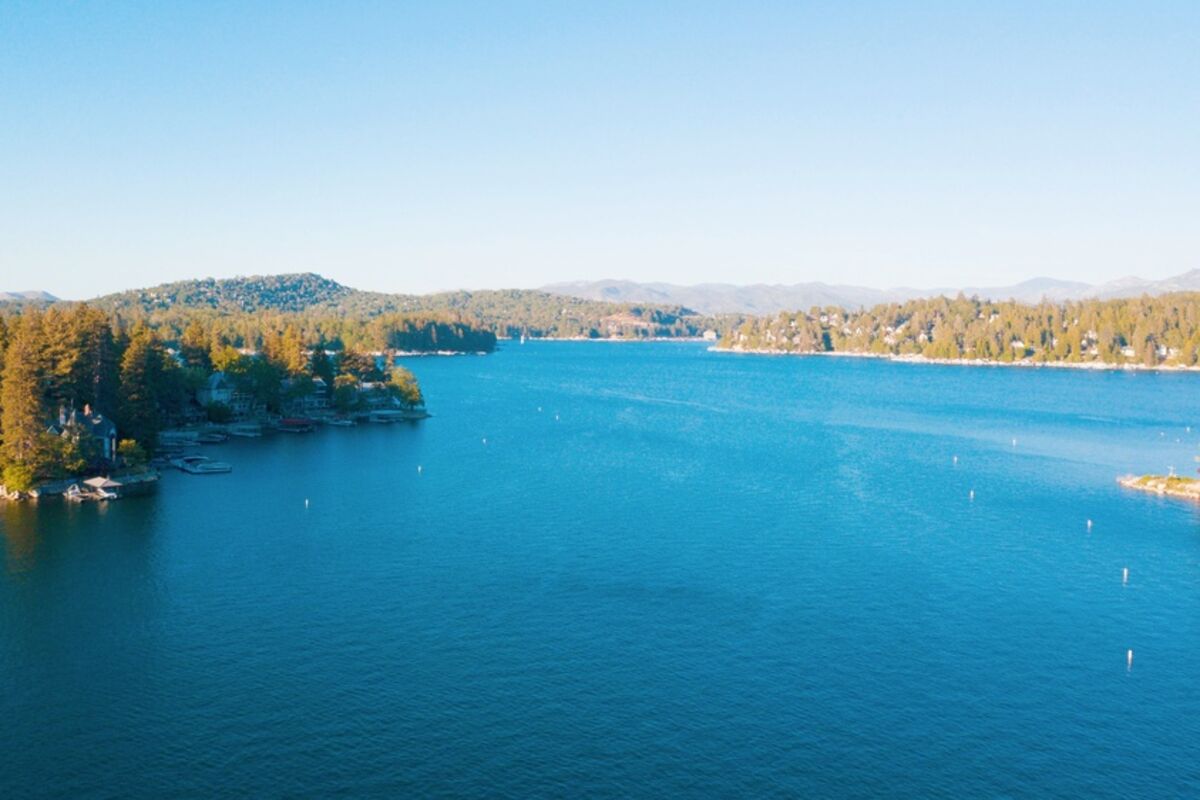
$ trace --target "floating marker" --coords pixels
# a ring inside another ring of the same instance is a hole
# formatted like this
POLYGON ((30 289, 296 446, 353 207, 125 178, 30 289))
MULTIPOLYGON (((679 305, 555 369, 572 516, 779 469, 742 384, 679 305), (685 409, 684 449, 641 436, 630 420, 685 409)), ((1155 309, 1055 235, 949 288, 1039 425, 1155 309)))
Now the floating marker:
POLYGON ((305 498, 304 504, 305 506, 305 508, 309 508, 310 503, 308 498, 305 498))
POLYGON ((1127 655, 1127 670, 1131 670, 1132 666, 1133 658, 1133 650, 1128 648, 1127 655))
POLYGON ((958 461, 958 457, 959 456, 955 455, 952 460, 953 464, 957 466, 958 461))
POLYGON ((556 414, 555 417, 555 421, 559 421, 560 418, 558 414, 556 414))
POLYGON ((1129 575, 1129 570, 1126 566, 1123 570, 1122 582, 1124 586, 1127 584, 1129 575))
POLYGON ((423 469, 424 468, 420 465, 418 465, 416 469, 417 469, 418 474, 422 473, 423 469))
POLYGON ((973 501, 975 497, 975 493, 974 490, 970 490, 969 493, 969 500, 973 501))
POLYGON ((540 413, 541 413, 543 409, 542 408, 540 405, 538 408, 537 406, 537 412, 540 413))
POLYGON ((1012 440, 1012 447, 1014 447, 1014 449, 1017 445, 1017 440, 1018 439, 1014 438, 1012 440))
POLYGON ((1089 518, 1086 523, 1087 528, 1089 531, 1092 530, 1093 526, 1093 521, 1089 518))
POLYGON ((487 440, 485 436, 482 440, 482 443, 485 447, 487 444, 487 440))

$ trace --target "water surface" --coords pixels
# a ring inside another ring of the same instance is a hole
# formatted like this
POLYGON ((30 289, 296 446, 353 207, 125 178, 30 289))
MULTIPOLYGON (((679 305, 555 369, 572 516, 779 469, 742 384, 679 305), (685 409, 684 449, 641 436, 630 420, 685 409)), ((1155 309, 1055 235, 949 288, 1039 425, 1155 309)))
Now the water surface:
POLYGON ((1126 471, 1192 470, 1200 434, 1196 376, 918 366, 850 359, 749 357, 710 353, 698 344, 528 343, 485 357, 410 359, 436 416, 415 425, 372 426, 228 443, 204 451, 235 463, 231 476, 166 475, 159 495, 101 506, 0 506, 0 797, 31 796, 770 796, 1185 796, 1200 793, 1200 516, 1193 505, 1121 491, 1113 479, 1126 471))

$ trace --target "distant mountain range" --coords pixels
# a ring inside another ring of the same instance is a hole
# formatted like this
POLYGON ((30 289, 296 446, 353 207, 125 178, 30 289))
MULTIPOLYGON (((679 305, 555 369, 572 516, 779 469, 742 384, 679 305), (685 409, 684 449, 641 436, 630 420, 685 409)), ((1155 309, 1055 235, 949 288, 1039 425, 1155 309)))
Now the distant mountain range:
POLYGON ((315 273, 215 278, 181 281, 101 296, 87 301, 93 306, 131 319, 144 318, 154 324, 182 330, 191 320, 244 315, 303 314, 335 331, 343 320, 367 320, 393 315, 464 322, 504 337, 522 336, 549 337, 650 336, 660 337, 698 336, 711 326, 711 321, 678 307, 594 301, 532 290, 491 290, 446 292, 422 295, 390 294, 356 290, 315 273))
POLYGON ((908 287, 886 289, 812 282, 788 285, 772 284, 739 285, 715 283, 686 286, 663 283, 643 283, 619 280, 555 283, 542 287, 543 291, 585 299, 621 303, 650 303, 686 307, 704 314, 737 313, 758 315, 808 309, 814 306, 839 306, 851 309, 942 295, 955 296, 960 293, 995 300, 1015 300, 1028 303, 1050 300, 1109 299, 1200 290, 1200 269, 1161 280, 1128 277, 1101 284, 1092 284, 1041 277, 1006 286, 919 289, 908 287))
MULTIPOLYGON (((427 295, 397 295, 358 291, 313 274, 191 280, 109 295, 91 301, 103 307, 117 309, 138 306, 147 311, 175 306, 248 311, 267 309, 286 311, 342 307, 373 313, 385 311, 429 311, 455 309, 476 312, 493 307, 526 306, 556 308, 552 296, 572 299, 572 303, 606 304, 585 309, 592 315, 618 312, 616 306, 651 305, 671 314, 735 314, 762 315, 830 306, 858 309, 881 304, 959 293, 994 300, 1015 300, 1027 303, 1089 299, 1110 299, 1183 292, 1200 291, 1200 269, 1160 280, 1127 277, 1099 284, 1040 277, 1007 286, 918 289, 910 287, 883 289, 820 282, 740 285, 717 283, 690 285, 612 280, 553 283, 536 290, 496 290, 449 292, 427 295)), ((0 303, 49 303, 58 299, 44 291, 0 292, 0 303)))
POLYGON ((12 292, 0 291, 0 302, 31 302, 40 303, 57 301, 56 297, 44 291, 32 290, 34 291, 26 291, 12 292))

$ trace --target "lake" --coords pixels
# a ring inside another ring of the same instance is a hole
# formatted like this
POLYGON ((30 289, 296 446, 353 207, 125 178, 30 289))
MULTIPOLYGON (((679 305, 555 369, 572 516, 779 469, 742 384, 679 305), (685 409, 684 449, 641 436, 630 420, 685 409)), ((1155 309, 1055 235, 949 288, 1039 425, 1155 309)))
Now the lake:
POLYGON ((527 343, 484 357, 410 359, 435 416, 420 423, 336 429, 211 446, 203 452, 234 463, 232 475, 165 474, 158 495, 105 505, 0 505, 0 797, 408 796, 924 796, 1134 797, 1200 795, 1200 510, 1184 502, 1122 491, 1114 479, 1125 472, 1194 472, 1200 437, 1200 376, 908 365, 861 359, 765 357, 710 353, 701 343, 527 343))

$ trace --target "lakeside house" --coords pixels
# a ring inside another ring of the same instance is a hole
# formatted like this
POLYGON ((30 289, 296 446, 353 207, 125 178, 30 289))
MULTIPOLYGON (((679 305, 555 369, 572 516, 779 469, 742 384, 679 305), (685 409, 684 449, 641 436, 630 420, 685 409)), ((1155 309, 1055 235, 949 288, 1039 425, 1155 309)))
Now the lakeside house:
POLYGON ((284 397, 283 408, 284 412, 293 416, 320 416, 330 409, 331 401, 329 389, 324 379, 319 377, 310 378, 286 378, 280 386, 284 397))
POLYGON ((118 442, 116 425, 107 417, 85 404, 82 412, 73 409, 69 411, 60 407, 58 419, 47 427, 48 432, 67 439, 82 446, 83 451, 93 453, 93 459, 96 467, 116 464, 118 442))
POLYGON ((195 401, 202 410, 215 406, 228 408, 233 420, 245 420, 265 413, 266 407, 256 401, 252 394, 241 390, 233 379, 224 372, 218 371, 208 376, 204 383, 195 393, 195 401))
POLYGON ((224 372, 218 371, 208 376, 204 384, 196 393, 196 401, 202 406, 206 406, 219 403, 231 407, 235 388, 232 380, 224 372))

